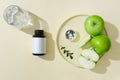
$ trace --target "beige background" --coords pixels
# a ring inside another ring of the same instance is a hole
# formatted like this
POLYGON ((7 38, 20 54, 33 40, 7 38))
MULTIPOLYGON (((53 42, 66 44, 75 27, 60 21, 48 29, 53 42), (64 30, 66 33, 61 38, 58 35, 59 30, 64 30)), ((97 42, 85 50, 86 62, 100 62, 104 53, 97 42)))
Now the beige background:
POLYGON ((120 32, 119 34, 120 28, 120 0, 0 0, 0 80, 120 80, 120 75, 119 77, 120 71, 120 32), (94 70, 89 70, 78 68, 65 61, 61 56, 58 51, 56 44, 56 39, 57 33, 61 25, 64 21, 70 17, 79 14, 97 14, 103 17, 106 22, 106 24, 109 36, 111 38, 112 46, 109 52, 108 52, 103 56, 94 70), (24 31, 20 31, 11 26, 10 26, 4 21, 3 16, 3 12, 5 8, 11 4, 15 4, 20 6, 24 9, 29 11, 40 18, 43 19, 44 26, 47 26, 46 29, 49 33, 48 39, 50 43, 49 42, 47 48, 48 54, 45 56, 41 57, 33 56, 32 53, 32 48, 31 44, 32 38, 30 32, 24 31))

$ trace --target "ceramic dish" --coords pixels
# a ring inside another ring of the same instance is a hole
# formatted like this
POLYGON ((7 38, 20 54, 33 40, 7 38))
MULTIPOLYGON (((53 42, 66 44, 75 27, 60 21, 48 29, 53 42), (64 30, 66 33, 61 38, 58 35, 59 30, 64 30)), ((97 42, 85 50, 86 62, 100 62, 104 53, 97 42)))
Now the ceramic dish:
MULTIPOLYGON (((85 46, 81 47, 80 48, 82 39, 86 37, 87 35, 88 37, 88 33, 85 31, 84 27, 84 23, 85 19, 89 16, 87 15, 77 15, 72 17, 71 17, 64 22, 61 26, 58 32, 57 37, 57 46, 60 53, 64 59, 68 62, 69 62, 74 65, 78 67, 81 67, 79 63, 78 64, 78 59, 80 54, 83 49, 87 49, 91 48, 89 41, 85 46), (74 33, 73 38, 74 36, 74 40, 71 40, 70 38, 70 40, 66 38, 66 32, 70 30, 71 30, 75 31, 72 33, 74 33)), ((104 31, 104 32, 102 33, 107 34, 105 30, 104 31)))

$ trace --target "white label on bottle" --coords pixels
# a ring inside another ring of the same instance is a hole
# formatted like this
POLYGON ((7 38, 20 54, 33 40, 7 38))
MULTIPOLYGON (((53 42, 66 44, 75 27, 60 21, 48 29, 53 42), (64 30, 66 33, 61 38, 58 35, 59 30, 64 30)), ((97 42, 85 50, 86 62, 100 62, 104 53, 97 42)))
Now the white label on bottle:
POLYGON ((33 40, 33 44, 32 53, 35 54, 33 53, 38 54, 42 54, 46 53, 46 38, 35 38, 34 36, 33 40))

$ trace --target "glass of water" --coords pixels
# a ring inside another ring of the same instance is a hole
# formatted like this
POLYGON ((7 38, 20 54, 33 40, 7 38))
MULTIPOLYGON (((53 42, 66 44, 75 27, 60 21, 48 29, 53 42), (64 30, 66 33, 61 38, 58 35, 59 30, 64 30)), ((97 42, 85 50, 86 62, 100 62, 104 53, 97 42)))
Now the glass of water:
POLYGON ((29 26, 30 25, 31 25, 30 19, 29 12, 26 11, 19 7, 20 6, 15 5, 12 5, 8 6, 5 10, 3 15, 5 20, 8 24, 13 26, 19 29, 21 29, 29 26))

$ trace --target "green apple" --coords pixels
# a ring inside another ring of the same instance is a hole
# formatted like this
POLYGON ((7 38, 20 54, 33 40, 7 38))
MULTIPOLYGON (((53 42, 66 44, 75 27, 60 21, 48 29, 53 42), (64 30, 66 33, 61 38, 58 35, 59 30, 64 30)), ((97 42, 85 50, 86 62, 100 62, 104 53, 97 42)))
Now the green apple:
POLYGON ((87 19, 86 19, 84 24, 86 32, 92 36, 95 36, 99 34, 103 31, 104 27, 104 21, 100 16, 96 15, 91 15, 90 17, 89 15, 87 19))
POLYGON ((86 34, 79 42, 78 44, 79 48, 84 46, 86 43, 90 41, 91 37, 89 34, 86 34))
POLYGON ((100 55, 102 55, 107 51, 110 49, 111 43, 109 37, 105 35, 100 35, 93 37, 91 41, 91 44, 96 52, 100 55))
POLYGON ((95 66, 99 59, 99 55, 93 50, 85 49, 80 53, 79 59, 78 57, 78 61, 80 65, 80 66, 86 69, 91 69, 95 68, 95 66))

